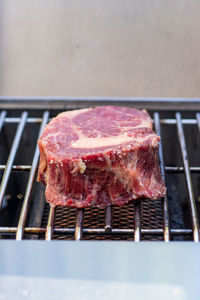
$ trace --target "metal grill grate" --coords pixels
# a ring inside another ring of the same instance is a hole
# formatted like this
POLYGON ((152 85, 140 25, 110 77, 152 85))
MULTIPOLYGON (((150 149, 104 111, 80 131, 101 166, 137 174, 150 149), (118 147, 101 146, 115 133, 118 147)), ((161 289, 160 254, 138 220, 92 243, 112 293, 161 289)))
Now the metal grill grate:
MULTIPOLYGON (((108 207, 104 209, 95 208, 77 209, 59 207, 55 208, 45 204, 44 193, 44 188, 35 180, 39 156, 39 152, 36 142, 48 121, 50 117, 65 109, 80 108, 86 106, 100 104, 96 101, 88 103, 89 99, 73 101, 73 105, 67 99, 63 100, 59 107, 57 102, 47 103, 41 101, 41 110, 38 110, 38 103, 31 99, 32 110, 28 109, 27 102, 16 102, 12 108, 9 99, 0 99, 0 106, 10 109, 0 111, 0 204, 1 208, 0 215, 0 235, 2 239, 13 238, 17 240, 28 239, 45 239, 49 241, 55 239, 89 240, 93 239, 120 240, 133 240, 138 242, 142 240, 162 240, 166 242, 173 240, 190 240, 199 241, 199 202, 200 170, 199 151, 200 115, 197 111, 200 106, 200 101, 183 101, 184 109, 181 113, 174 110, 174 105, 169 101, 164 101, 163 108, 158 109, 160 101, 153 100, 145 102, 144 107, 150 110, 154 123, 155 132, 162 137, 159 152, 161 170, 163 178, 166 182, 168 190, 168 198, 153 200, 137 201, 123 207, 108 207), (172 155, 172 159, 168 159, 169 148, 172 155), (27 108, 27 112, 19 109, 19 108, 27 108), (192 160, 192 165, 188 164, 191 156, 192 160), (156 110, 151 110, 151 105, 156 108, 156 110), (173 164, 167 164, 171 160, 173 164), (193 139, 194 145, 190 144, 193 139)), ((125 99, 107 100, 103 99, 100 103, 107 104, 127 105, 141 108, 142 102, 134 99, 125 101, 125 99)))

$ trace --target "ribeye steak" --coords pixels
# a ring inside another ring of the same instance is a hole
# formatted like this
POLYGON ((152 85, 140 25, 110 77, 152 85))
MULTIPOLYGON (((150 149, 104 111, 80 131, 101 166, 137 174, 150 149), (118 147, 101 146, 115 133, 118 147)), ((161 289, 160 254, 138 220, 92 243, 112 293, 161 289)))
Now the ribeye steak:
POLYGON ((38 142, 40 151, 40 159, 38 175, 38 180, 46 184, 46 201, 55 205, 78 207, 118 205, 124 205, 132 200, 142 198, 149 198, 156 199, 165 195, 166 188, 162 180, 158 160, 158 150, 160 138, 156 135, 152 129, 152 121, 145 109, 141 111, 133 108, 113 106, 100 106, 100 107, 77 110, 60 113, 57 117, 53 118, 45 128, 41 137, 38 142))

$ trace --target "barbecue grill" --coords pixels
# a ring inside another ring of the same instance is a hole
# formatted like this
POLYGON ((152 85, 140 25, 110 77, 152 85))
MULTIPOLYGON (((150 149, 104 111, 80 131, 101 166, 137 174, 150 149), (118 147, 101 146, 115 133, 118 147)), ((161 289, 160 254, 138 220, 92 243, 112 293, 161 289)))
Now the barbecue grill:
POLYGON ((32 98, 0 97, 0 203, 1 207, 0 214, 0 239, 15 239, 19 241, 23 239, 68 240, 125 240, 138 242, 143 241, 192 241, 199 242, 200 188, 200 99, 155 99, 149 98, 145 99, 133 98, 32 98), (54 208, 45 203, 44 186, 36 181, 39 153, 37 145, 37 140, 48 121, 58 113, 62 111, 100 105, 111 105, 132 106, 139 109, 146 108, 152 117, 155 131, 161 138, 159 153, 160 165, 163 178, 167 186, 167 197, 155 201, 150 199, 139 202, 135 201, 123 207, 108 207, 104 209, 96 208, 78 209, 59 207, 54 208))
POLYGON ((200 144, 200 99, 85 98, 32 98, 0 97, 0 237, 1 241, 0 254, 0 272, 1 284, 0 299, 103 299, 134 299, 160 299, 199 299, 200 287, 198 283, 200 266, 199 255, 199 243, 192 243, 199 241, 200 193, 200 158, 199 154, 200 144), (45 201, 44 186, 36 181, 39 153, 37 146, 37 140, 47 122, 61 111, 108 104, 144 108, 148 110, 154 122, 154 129, 161 138, 159 153, 161 172, 167 186, 167 195, 164 199, 135 201, 123 207, 92 208, 80 209, 57 207, 50 207, 45 201), (82 240, 75 244, 73 240, 82 240), (47 244, 44 240, 51 241, 47 244))

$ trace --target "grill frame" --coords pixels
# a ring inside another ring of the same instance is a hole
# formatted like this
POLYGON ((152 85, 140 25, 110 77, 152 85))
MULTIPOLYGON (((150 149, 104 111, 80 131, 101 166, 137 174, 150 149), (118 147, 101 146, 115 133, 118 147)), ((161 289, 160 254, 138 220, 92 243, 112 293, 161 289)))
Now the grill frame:
POLYGON ((2 109, 0 116, 0 132, 4 123, 16 123, 18 126, 8 160, 6 165, 0 165, 0 170, 5 171, 0 186, 0 203, 2 203, 11 170, 22 171, 30 171, 23 203, 17 227, 0 227, 0 234, 7 234, 11 233, 16 235, 16 240, 22 240, 25 234, 38 234, 45 233, 45 239, 51 241, 53 234, 74 234, 76 240, 81 240, 84 234, 92 234, 112 236, 113 235, 132 235, 134 241, 139 242, 141 239, 141 234, 146 235, 150 234, 162 236, 165 242, 171 241, 171 235, 181 235, 193 234, 193 240, 199 243, 199 226, 196 205, 192 186, 191 173, 200 173, 200 167, 190 167, 187 155, 183 125, 196 125, 200 133, 200 99, 189 99, 161 98, 157 99, 149 98, 68 98, 55 98, 39 97, 35 98, 29 97, 0 97, 0 109, 2 109), (55 208, 50 207, 47 225, 46 228, 36 227, 26 227, 27 212, 30 204, 30 199, 31 191, 36 173, 39 156, 38 146, 36 147, 32 163, 32 165, 13 165, 14 160, 23 130, 26 123, 40 123, 39 137, 49 117, 49 110, 62 109, 60 110, 80 108, 99 105, 109 105, 107 104, 130 106, 154 110, 154 124, 156 133, 162 137, 161 124, 171 125, 176 123, 179 142, 181 149, 183 162, 183 166, 167 167, 164 164, 162 142, 159 149, 159 156, 162 176, 165 181, 165 172, 178 173, 185 173, 189 198, 188 197, 191 213, 192 225, 192 229, 170 229, 169 222, 168 200, 166 196, 162 201, 163 221, 163 229, 147 229, 141 228, 141 203, 136 201, 134 204, 134 229, 112 229, 112 216, 111 207, 106 208, 105 215, 105 224, 104 228, 84 228, 84 209, 77 209, 77 216, 75 228, 54 228, 55 208), (37 118, 29 117, 26 111, 22 113, 21 118, 17 117, 6 117, 5 109, 11 110, 41 109, 46 110, 43 114, 43 118, 37 118), (167 111, 169 110, 175 112, 175 118, 170 118, 160 119, 159 111, 167 111), (196 118, 189 119, 181 118, 181 111, 196 111, 196 118))

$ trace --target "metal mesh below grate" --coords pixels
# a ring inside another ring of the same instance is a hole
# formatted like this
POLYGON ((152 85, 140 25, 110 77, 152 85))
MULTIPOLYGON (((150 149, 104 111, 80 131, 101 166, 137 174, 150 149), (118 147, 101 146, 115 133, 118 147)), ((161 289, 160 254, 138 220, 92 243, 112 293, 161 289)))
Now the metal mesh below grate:
MULTIPOLYGON (((141 222, 141 227, 149 229, 153 228, 154 229, 158 228, 162 229, 162 205, 161 200, 153 200, 145 200, 141 202, 142 207, 141 222)), ((134 204, 132 203, 123 207, 112 207, 112 225, 111 223, 113 229, 130 229, 134 230, 134 204)), ((55 211, 54 228, 74 228, 76 224, 76 209, 64 207, 57 207, 55 211)), ((104 228, 105 222, 105 209, 95 208, 94 207, 85 209, 84 218, 84 228, 99 229, 104 228)), ((110 239, 110 235, 101 235, 97 234, 83 235, 83 239, 106 239, 106 240, 110 239)), ((73 233, 69 234, 65 234, 54 234, 52 239, 69 239, 73 241, 74 237, 73 233)), ((43 216, 42 227, 46 227, 48 220, 49 206, 46 204, 43 216)), ((133 233, 131 232, 126 236, 112 236, 112 239, 117 240, 133 240, 133 233)), ((163 238, 158 236, 156 237, 150 236, 147 240, 162 240, 163 238)))

